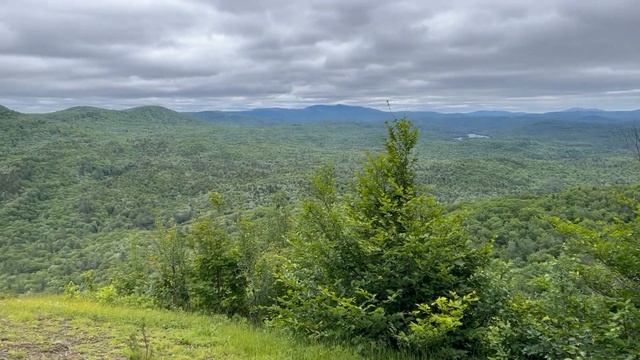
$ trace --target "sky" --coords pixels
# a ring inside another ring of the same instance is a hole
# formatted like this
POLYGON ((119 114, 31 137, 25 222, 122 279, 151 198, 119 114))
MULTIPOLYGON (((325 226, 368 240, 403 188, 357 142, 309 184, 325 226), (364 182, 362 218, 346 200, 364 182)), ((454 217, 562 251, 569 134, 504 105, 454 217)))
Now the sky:
POLYGON ((43 112, 79 105, 121 108, 142 105, 162 105, 179 111, 232 110, 261 107, 303 107, 313 104, 348 104, 384 108, 388 99, 395 110, 430 110, 456 112, 494 109, 539 112, 578 107, 613 109, 640 109, 640 0, 428 0, 388 1, 362 0, 267 0, 261 1, 223 0, 0 0, 0 104, 20 111, 43 112))

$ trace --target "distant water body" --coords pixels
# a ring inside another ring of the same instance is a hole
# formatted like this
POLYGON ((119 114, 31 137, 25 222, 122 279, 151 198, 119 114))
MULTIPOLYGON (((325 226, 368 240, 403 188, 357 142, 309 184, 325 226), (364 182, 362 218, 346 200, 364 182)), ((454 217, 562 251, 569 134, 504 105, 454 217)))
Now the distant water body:
POLYGON ((462 141, 466 139, 486 139, 490 138, 489 136, 472 133, 468 133, 470 134, 466 134, 466 136, 458 137, 454 138, 455 140, 462 141))

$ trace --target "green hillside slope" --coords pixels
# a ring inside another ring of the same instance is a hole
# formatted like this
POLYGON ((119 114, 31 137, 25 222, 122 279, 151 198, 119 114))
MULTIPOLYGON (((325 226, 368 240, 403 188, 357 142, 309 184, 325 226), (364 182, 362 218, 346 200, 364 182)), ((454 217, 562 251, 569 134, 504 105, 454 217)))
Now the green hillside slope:
MULTIPOLYGON (((227 200, 226 214, 253 213, 256 208, 269 203, 275 193, 284 192, 293 203, 305 189, 312 170, 323 164, 334 163, 341 186, 350 187, 352 170, 359 168, 367 153, 379 150, 384 134, 384 125, 378 122, 362 123, 338 122, 266 125, 226 123, 206 123, 162 107, 143 107, 120 111, 88 107, 77 107, 49 114, 25 115, 2 108, 0 112, 0 291, 21 293, 30 291, 59 290, 71 280, 78 282, 80 273, 94 268, 101 276, 122 258, 132 238, 146 237, 157 219, 185 223, 209 211, 206 195, 211 190, 222 193, 227 200)), ((605 186, 638 182, 639 165, 633 163, 613 124, 604 132, 602 124, 574 124, 572 135, 563 128, 562 139, 554 123, 537 123, 518 128, 495 124, 482 130, 487 123, 466 121, 463 128, 427 120, 417 122, 423 134, 417 146, 419 182, 445 202, 456 203, 481 199, 553 192, 577 185, 605 186), (467 131, 487 134, 491 138, 454 140, 467 131)))

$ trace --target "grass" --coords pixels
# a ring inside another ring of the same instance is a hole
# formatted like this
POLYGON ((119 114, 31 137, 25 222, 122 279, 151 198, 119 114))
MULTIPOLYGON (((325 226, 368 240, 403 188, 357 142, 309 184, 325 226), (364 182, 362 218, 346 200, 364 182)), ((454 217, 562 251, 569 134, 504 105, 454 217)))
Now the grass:
MULTIPOLYGON (((0 300, 0 359, 224 359, 365 359, 361 355, 345 347, 306 343, 276 331, 253 327, 241 321, 232 320, 219 316, 210 316, 181 312, 114 306, 56 296, 28 296, 0 300), (149 349, 152 356, 146 357, 145 344, 149 349)), ((375 358, 395 358, 398 354, 375 355, 375 358)))

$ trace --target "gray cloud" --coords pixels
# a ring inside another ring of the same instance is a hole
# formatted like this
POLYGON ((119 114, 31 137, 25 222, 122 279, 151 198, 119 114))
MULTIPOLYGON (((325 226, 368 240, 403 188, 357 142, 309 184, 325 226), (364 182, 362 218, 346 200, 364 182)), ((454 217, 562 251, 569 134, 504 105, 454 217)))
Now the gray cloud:
POLYGON ((46 1, 34 0, 0 1, 0 103, 25 111, 44 111, 82 104, 118 107, 146 104, 162 104, 179 110, 228 109, 261 106, 302 106, 314 103, 346 103, 381 107, 390 98, 398 109, 472 110, 494 108, 540 111, 579 106, 614 108, 640 108, 640 4, 635 0, 582 1, 566 0, 511 1, 507 0, 452 0, 376 2, 361 0, 262 1, 184 0, 118 0, 90 1, 68 0, 46 1))

